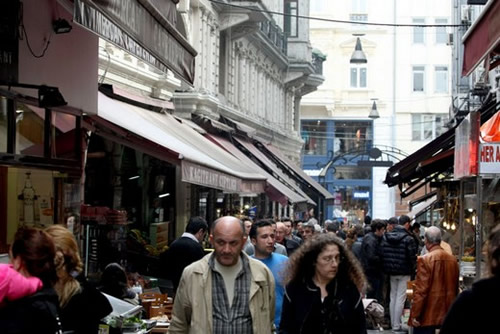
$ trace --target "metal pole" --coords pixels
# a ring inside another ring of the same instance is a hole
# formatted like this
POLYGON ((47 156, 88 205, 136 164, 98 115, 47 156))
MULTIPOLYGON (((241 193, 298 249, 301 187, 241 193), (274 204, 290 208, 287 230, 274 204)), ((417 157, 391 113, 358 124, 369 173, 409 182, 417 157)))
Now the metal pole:
POLYGON ((476 210, 477 216, 475 230, 475 254, 476 276, 476 280, 481 277, 481 270, 482 232, 482 205, 483 197, 482 199, 483 194, 482 187, 482 176, 477 176, 477 206, 476 210))

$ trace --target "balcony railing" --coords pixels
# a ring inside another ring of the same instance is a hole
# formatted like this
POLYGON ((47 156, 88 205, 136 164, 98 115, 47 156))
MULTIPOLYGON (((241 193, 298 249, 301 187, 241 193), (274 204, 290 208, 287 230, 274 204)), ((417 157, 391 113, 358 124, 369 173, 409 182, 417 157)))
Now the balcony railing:
POLYGON ((317 49, 313 49, 312 54, 312 63, 315 69, 315 74, 322 75, 323 75, 323 63, 326 59, 326 55, 317 49))
POLYGON ((285 55, 287 54, 287 38, 286 36, 279 26, 269 21, 265 21, 260 23, 260 29, 271 43, 274 45, 285 55))

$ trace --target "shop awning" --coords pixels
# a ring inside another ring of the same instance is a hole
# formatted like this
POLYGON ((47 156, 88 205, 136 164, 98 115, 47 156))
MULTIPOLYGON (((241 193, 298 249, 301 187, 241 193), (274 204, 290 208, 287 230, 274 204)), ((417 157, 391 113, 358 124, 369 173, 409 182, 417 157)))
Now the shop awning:
POLYGON ((415 205, 407 215, 412 219, 413 219, 423 214, 429 210, 436 201, 437 199, 437 195, 432 195, 432 196, 421 202, 415 205))
POLYGON ((230 153, 232 154, 246 165, 263 175, 267 178, 266 181, 267 182, 266 193, 271 200, 280 202, 283 205, 307 202, 307 199, 298 194, 273 176, 260 167, 245 154, 226 138, 211 134, 205 135, 220 145, 230 153))
POLYGON ((494 116, 483 124, 480 129, 481 139, 485 142, 490 142, 488 143, 496 142, 500 142, 500 112, 497 112, 494 116))
POLYGON ((311 187, 322 196, 325 200, 329 200, 333 201, 334 198, 332 194, 311 177, 308 175, 298 166, 282 154, 277 148, 270 144, 265 144, 261 143, 264 148, 265 148, 279 160, 282 164, 286 166, 294 172, 298 177, 302 179, 311 187))
POLYGON ((234 193, 264 193, 265 177, 253 171, 233 156, 209 140, 189 126, 179 122, 171 115, 154 112, 123 102, 112 99, 99 92, 98 99, 98 115, 91 117, 97 121, 101 119, 159 146, 169 153, 170 158, 174 157, 181 162, 182 172, 182 181, 234 193))
POLYGON ((487 61, 489 61, 489 56, 492 52, 500 54, 500 28, 499 24, 500 20, 500 1, 490 0, 485 7, 477 19, 464 36, 462 40, 464 45, 464 56, 462 74, 464 76, 468 76, 478 65, 482 61, 487 57, 487 61))
MULTIPOLYGON (((455 131, 455 127, 447 131, 418 150, 388 169, 384 183, 391 187, 397 185, 402 189, 402 184, 408 184, 412 190, 402 190, 401 196, 405 197, 419 188, 432 179, 432 176, 438 175, 452 167, 454 163, 455 131)), ((479 109, 481 116, 481 124, 487 122, 496 112, 496 104, 495 99, 486 103, 479 109)))
POLYGON ((271 170, 279 180, 283 183, 285 183, 292 188, 302 197, 306 199, 309 204, 317 205, 300 187, 295 181, 290 178, 284 173, 280 169, 277 165, 267 158, 255 145, 248 141, 244 139, 233 137, 233 138, 246 149, 258 160, 265 166, 271 170))

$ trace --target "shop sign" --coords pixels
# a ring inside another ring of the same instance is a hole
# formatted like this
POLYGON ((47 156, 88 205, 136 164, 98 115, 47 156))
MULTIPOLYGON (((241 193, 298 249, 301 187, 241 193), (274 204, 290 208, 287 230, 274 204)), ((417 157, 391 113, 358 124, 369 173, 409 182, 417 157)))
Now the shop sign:
POLYGON ((208 187, 222 190, 233 193, 241 193, 241 179, 206 167, 183 160, 182 163, 182 181, 208 187))
POLYGON ((368 191, 357 191, 353 192, 353 198, 362 199, 366 199, 370 198, 370 192, 368 191))
POLYGON ((483 143, 485 144, 480 144, 479 169, 480 174, 500 174, 500 143, 487 143, 489 144, 483 143))
POLYGON ((167 20, 163 14, 158 11, 154 5, 147 0, 109 0, 105 1, 75 0, 74 20, 78 23, 97 34, 104 39, 120 47, 162 71, 166 73, 169 68, 188 83, 192 85, 194 81, 195 57, 197 52, 182 35, 178 32, 173 24, 167 20))
POLYGON ((18 36, 19 25, 18 21, 19 15, 19 1, 3 1, 0 7, 0 28, 0 82, 9 83, 18 83, 18 59, 19 55, 18 36))

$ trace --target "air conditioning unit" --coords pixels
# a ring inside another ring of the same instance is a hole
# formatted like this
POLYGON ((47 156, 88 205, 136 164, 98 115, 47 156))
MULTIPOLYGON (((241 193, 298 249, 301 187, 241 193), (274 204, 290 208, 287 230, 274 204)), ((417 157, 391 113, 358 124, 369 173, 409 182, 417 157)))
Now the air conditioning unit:
POLYGON ((462 23, 470 23, 471 19, 471 10, 469 5, 461 5, 461 19, 462 23))

